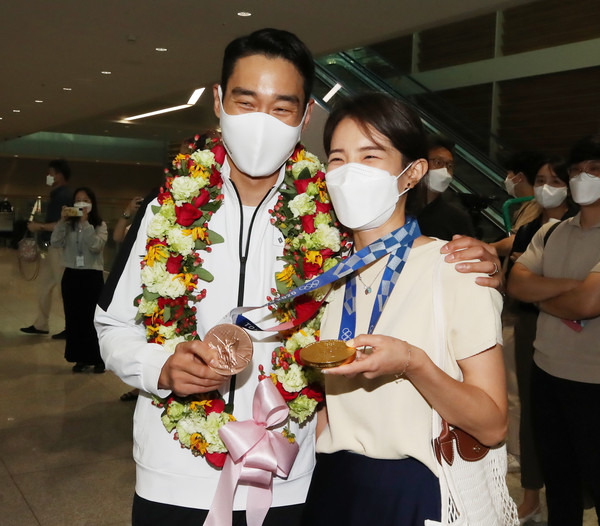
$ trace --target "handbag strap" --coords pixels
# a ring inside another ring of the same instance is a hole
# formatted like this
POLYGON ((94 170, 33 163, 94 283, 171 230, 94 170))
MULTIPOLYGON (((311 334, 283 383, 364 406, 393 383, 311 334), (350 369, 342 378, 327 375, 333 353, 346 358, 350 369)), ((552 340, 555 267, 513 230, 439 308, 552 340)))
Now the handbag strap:
MULTIPOLYGON (((434 440, 434 450, 437 459, 441 464, 441 456, 451 466, 454 459, 452 441, 456 441, 457 451, 461 458, 466 461, 476 461, 482 459, 489 452, 489 447, 483 445, 475 438, 459 428, 450 428, 448 422, 443 419, 436 410, 432 407, 432 429, 434 440)), ((442 256, 437 261, 433 275, 433 302, 434 324, 436 339, 435 350, 432 354, 432 359, 439 368, 445 370, 447 352, 445 326, 445 318, 443 304, 443 282, 441 276, 442 256)))

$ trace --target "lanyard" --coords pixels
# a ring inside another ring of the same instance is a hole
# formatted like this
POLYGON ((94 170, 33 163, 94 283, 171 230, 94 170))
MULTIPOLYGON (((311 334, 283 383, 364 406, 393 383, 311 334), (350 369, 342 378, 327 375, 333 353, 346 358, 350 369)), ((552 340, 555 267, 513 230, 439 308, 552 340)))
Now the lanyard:
MULTIPOLYGON (((398 243, 389 246, 387 253, 391 254, 382 277, 372 310, 368 333, 372 333, 383 311, 385 305, 401 273, 408 258, 414 240, 421 235, 417 222, 414 218, 409 218, 405 226, 407 233, 398 239, 398 243)), ((356 328, 356 275, 352 278, 346 281, 341 323, 338 339, 346 341, 354 337, 356 328)), ((401 233, 397 230, 391 234, 401 233)))

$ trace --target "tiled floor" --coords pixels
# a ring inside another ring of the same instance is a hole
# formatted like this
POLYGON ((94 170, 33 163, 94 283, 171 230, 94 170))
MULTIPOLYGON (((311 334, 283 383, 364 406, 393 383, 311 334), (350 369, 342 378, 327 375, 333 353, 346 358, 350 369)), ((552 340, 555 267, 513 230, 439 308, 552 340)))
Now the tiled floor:
MULTIPOLYGON (((135 476, 131 452, 131 423, 134 404, 119 402, 119 396, 128 388, 112 374, 73 374, 63 357, 64 342, 52 340, 49 336, 31 336, 20 333, 19 328, 31 324, 35 316, 35 282, 26 282, 20 277, 16 263, 16 251, 0 247, 0 390, 3 402, 0 406, 0 525, 5 526, 124 526, 130 524, 130 509, 135 476)), ((53 315, 51 319, 51 334, 63 330, 62 305, 55 296, 53 315)), ((510 491, 516 500, 520 499, 519 473, 508 475, 510 491)), ((584 526, 598 524, 593 511, 587 510, 584 526)))

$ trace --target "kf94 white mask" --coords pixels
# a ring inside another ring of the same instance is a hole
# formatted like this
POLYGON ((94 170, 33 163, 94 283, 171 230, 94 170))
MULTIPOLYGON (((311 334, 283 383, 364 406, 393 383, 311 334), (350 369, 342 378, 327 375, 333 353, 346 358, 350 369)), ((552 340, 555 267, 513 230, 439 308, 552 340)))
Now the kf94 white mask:
POLYGON ((581 172, 580 174, 570 179, 569 183, 573 200, 578 204, 584 206, 591 204, 600 199, 600 178, 585 172, 581 172))
POLYGON ((54 184, 55 180, 54 176, 50 174, 47 174, 46 179, 46 184, 47 186, 51 186, 54 184))
POLYGON ((448 187, 452 179, 452 175, 448 172, 447 168, 442 168, 429 170, 427 175, 424 178, 426 184, 429 189, 435 192, 441 193, 445 191, 448 187))
POLYGON ((219 85, 218 90, 221 105, 220 122, 224 145, 227 152, 239 170, 252 177, 264 177, 272 174, 283 165, 293 152, 296 145, 300 139, 302 128, 306 115, 306 109, 300 125, 294 127, 286 124, 271 115, 261 112, 254 112, 235 115, 229 115, 224 111, 221 87, 219 85))
POLYGON ((537 202, 545 209, 554 208, 563 203, 567 197, 567 187, 557 187, 545 184, 543 185, 534 187, 534 195, 537 202))
POLYGON ((507 193, 512 197, 516 197, 515 186, 516 188, 517 183, 516 183, 511 179, 507 177, 504 182, 505 188, 507 193))
POLYGON ((406 172, 412 163, 407 166, 399 175, 394 177, 388 171, 358 163, 348 163, 330 171, 326 175, 327 188, 336 214, 340 222, 345 226, 353 230, 361 231, 376 228, 384 224, 392 215, 400 196, 407 192, 409 188, 398 194, 397 179, 406 172))

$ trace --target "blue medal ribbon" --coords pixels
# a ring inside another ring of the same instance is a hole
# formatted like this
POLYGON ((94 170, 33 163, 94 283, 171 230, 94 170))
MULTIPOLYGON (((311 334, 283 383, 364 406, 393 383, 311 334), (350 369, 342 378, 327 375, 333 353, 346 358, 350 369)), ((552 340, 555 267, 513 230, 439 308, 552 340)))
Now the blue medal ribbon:
MULTIPOLYGON (((282 303, 335 282, 355 272, 364 266, 374 262, 389 254, 394 253, 388 262, 379 289, 376 301, 377 309, 379 313, 372 321, 373 328, 392 290, 405 263, 414 240, 421 235, 417 221, 412 217, 408 217, 405 225, 379 239, 347 258, 331 269, 261 307, 275 305, 282 303)), ((251 321, 242 314, 256 308, 253 307, 241 307, 232 310, 228 317, 232 322, 248 330, 266 331, 251 321)), ((355 300, 355 279, 349 281, 354 284, 354 291, 348 307, 348 312, 355 312, 354 306, 355 300)), ((343 308, 346 313, 346 301, 343 308)), ((348 295, 348 285, 345 293, 348 295)))
MULTIPOLYGON (((388 243, 389 250, 385 254, 391 254, 382 277, 372 311, 367 333, 372 334, 388 299, 392 292, 408 258, 413 243, 421 234, 417 221, 413 218, 409 217, 405 226, 389 234, 398 241, 394 244, 388 243)), ((351 279, 347 280, 345 290, 341 324, 338 339, 346 341, 351 339, 355 336, 356 326, 356 275, 351 279)))

